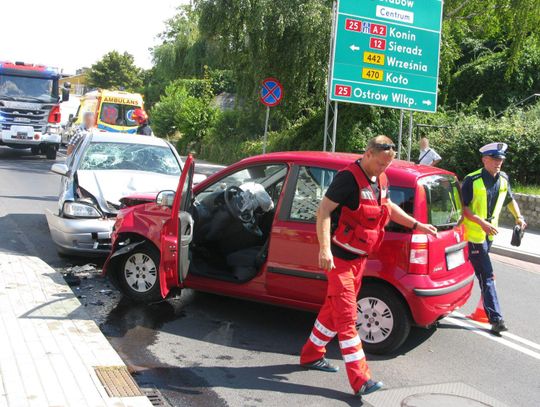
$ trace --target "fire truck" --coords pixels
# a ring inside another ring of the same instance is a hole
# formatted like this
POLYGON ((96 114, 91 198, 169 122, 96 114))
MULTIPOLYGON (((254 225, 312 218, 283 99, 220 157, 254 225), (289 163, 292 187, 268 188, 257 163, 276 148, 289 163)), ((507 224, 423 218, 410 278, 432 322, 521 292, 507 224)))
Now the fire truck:
POLYGON ((69 84, 64 85, 60 93, 59 84, 60 74, 57 69, 41 65, 28 64, 21 62, 0 62, 0 123, 1 133, 0 144, 17 149, 31 149, 32 154, 36 155, 43 154, 49 159, 56 159, 57 152, 61 142, 60 127, 61 120, 60 103, 69 100, 69 84))

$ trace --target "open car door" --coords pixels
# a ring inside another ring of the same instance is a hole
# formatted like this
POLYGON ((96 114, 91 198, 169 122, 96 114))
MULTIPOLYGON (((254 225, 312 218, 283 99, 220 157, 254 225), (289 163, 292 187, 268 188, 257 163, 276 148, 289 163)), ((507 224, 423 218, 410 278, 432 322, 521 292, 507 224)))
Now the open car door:
POLYGON ((192 187, 194 172, 194 160, 190 154, 184 164, 184 168, 181 175, 172 208, 171 217, 167 220, 162 229, 161 236, 161 249, 160 282, 161 292, 163 299, 167 296, 172 288, 181 287, 187 275, 189 267, 189 246, 193 237, 193 219, 191 215, 188 211, 191 205, 193 196, 192 187))

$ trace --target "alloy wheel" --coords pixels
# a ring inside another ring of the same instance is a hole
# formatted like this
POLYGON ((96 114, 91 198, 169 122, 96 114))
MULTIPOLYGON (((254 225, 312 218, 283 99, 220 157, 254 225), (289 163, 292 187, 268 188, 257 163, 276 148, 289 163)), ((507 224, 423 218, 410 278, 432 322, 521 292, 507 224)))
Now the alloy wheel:
POLYGON ((157 282, 157 269, 156 265, 150 256, 144 253, 140 253, 135 253, 130 256, 125 263, 124 270, 124 277, 127 284, 131 289, 139 293, 145 293, 151 290, 157 282))
POLYGON ((391 335, 394 324, 394 317, 388 305, 380 299, 372 297, 365 297, 358 300, 357 305, 357 321, 356 326, 360 337, 363 342, 372 343, 379 343, 384 341, 391 335))

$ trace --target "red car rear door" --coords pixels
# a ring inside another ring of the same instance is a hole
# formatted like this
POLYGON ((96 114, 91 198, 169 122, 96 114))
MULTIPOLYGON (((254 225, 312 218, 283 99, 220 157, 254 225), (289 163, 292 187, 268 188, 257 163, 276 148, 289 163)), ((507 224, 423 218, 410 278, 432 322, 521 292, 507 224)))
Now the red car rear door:
POLYGON ((335 169, 322 168, 318 166, 298 165, 293 167, 282 201, 279 213, 273 225, 268 258, 266 283, 267 291, 270 295, 315 304, 322 303, 326 294, 327 280, 325 272, 318 267, 318 253, 319 249, 315 223, 317 209, 320 202, 336 173, 335 169))
POLYGON ((171 212, 171 217, 164 223, 161 233, 161 252, 160 281, 161 293, 164 298, 167 296, 171 288, 177 287, 181 287, 187 275, 189 267, 189 246, 192 240, 193 234, 193 219, 188 211, 191 205, 193 196, 192 187, 194 172, 194 161, 190 154, 185 162, 176 193, 171 212))

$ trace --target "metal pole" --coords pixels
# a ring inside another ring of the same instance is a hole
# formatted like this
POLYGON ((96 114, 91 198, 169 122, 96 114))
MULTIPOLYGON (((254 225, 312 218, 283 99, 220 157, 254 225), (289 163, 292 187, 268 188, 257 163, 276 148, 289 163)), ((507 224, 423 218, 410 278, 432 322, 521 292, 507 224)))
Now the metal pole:
POLYGON ((414 112, 410 111, 409 124, 408 146, 407 161, 411 161, 412 138, 413 128, 413 113, 414 112))
POLYGON ((269 119, 270 108, 271 107, 267 106, 265 124, 264 138, 263 147, 263 154, 267 153, 266 152, 267 140, 268 127, 269 119))
POLYGON ((323 147, 323 151, 327 151, 327 144, 330 137, 329 132, 331 103, 330 98, 330 92, 332 69, 332 58, 334 50, 334 40, 336 27, 337 15, 337 2, 335 1, 333 5, 333 11, 332 26, 331 30, 329 51, 328 68, 327 80, 326 87, 326 98, 325 121, 323 147))
POLYGON ((327 149, 328 128, 330 104, 329 100, 327 95, 326 99, 325 116, 325 121, 323 133, 323 151, 326 151, 327 149))
POLYGON ((401 108, 400 113, 400 123, 399 128, 398 143, 398 147, 397 158, 400 159, 401 157, 402 138, 403 128, 404 111, 401 108))
POLYGON ((333 127, 332 146, 332 152, 335 152, 336 150, 336 137, 337 131, 338 111, 338 103, 336 100, 334 107, 334 112, 333 127))

